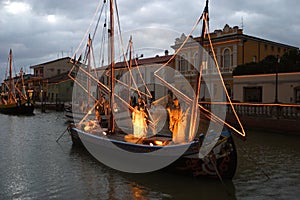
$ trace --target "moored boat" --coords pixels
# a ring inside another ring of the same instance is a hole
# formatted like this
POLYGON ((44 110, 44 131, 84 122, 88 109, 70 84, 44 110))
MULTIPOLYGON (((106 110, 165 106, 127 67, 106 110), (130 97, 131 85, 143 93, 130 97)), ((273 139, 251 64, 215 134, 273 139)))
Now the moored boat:
MULTIPOLYGON (((134 142, 129 142, 123 138, 125 138, 125 134, 116 134, 105 136, 105 130, 102 132, 93 133, 93 135, 77 128, 73 126, 69 131, 74 145, 84 147, 96 158, 103 160, 98 156, 104 156, 96 153, 95 149, 101 150, 102 148, 98 149, 99 145, 103 147, 107 146, 107 150, 111 144, 112 144, 126 151, 137 153, 147 153, 159 150, 159 149, 164 148, 168 150, 168 156, 174 156, 174 161, 169 165, 161 169, 176 173, 196 177, 206 177, 217 178, 221 177, 225 179, 232 179, 236 171, 237 165, 237 154, 236 149, 232 135, 228 129, 223 130, 218 141, 208 155, 202 158, 199 158, 199 151, 203 142, 203 135, 195 139, 191 142, 183 144, 166 145, 172 141, 172 137, 167 135, 157 135, 141 140, 136 144, 136 138, 133 138, 134 142), (183 149, 187 149, 177 158, 177 152, 183 149), (164 146, 156 145, 165 143, 164 146)), ((118 158, 118 152, 112 151, 107 153, 107 155, 118 158)), ((134 162, 138 164, 136 160, 132 160, 127 162, 134 162)), ((165 155, 157 155, 162 157, 165 155)))
MULTIPOLYGON (((110 167, 127 172, 140 173, 163 169, 193 176, 203 176, 225 178, 231 179, 235 174, 237 163, 237 153, 231 131, 238 131, 228 124, 219 116, 213 112, 214 108, 207 109, 199 102, 203 64, 199 64, 196 88, 192 89, 192 94, 181 91, 161 77, 162 72, 165 76, 167 66, 163 65, 153 73, 154 77, 161 81, 164 86, 169 89, 176 98, 171 98, 172 105, 166 105, 164 100, 156 100, 148 108, 145 98, 152 98, 151 94, 143 94, 138 87, 134 88, 135 80, 131 73, 132 68, 129 63, 129 83, 122 83, 128 92, 132 90, 139 95, 138 102, 134 105, 127 98, 115 91, 115 82, 120 83, 122 80, 116 78, 114 72, 115 68, 114 51, 114 18, 115 2, 110 0, 110 26, 108 31, 110 40, 109 64, 105 73, 110 80, 108 86, 100 81, 101 77, 95 76, 91 71, 91 59, 93 39, 89 37, 85 58, 85 64, 79 65, 75 57, 72 61, 74 65, 73 69, 77 71, 79 78, 70 76, 80 87, 88 91, 88 99, 92 97, 95 101, 95 105, 88 100, 86 115, 80 120, 70 126, 69 130, 74 144, 81 144, 97 159, 110 167), (97 108, 101 103, 100 92, 108 94, 110 108, 105 114, 106 120, 102 120, 103 114, 97 108), (97 95, 91 95, 91 82, 95 82, 97 95), (95 113, 94 119, 89 119, 90 113, 95 113)), ((203 20, 202 42, 208 28, 208 0, 204 11, 199 19, 203 20)), ((208 63, 203 60, 203 49, 199 53, 201 63, 208 63)), ((160 99, 168 99, 169 94, 160 99)), ((179 52, 175 52, 173 59, 179 52)), ((224 84, 220 75, 220 82, 224 84)), ((228 93, 225 92, 229 100, 228 93)))
POLYGON ((12 50, 10 50, 9 57, 9 77, 8 79, 4 81, 5 88, 1 95, 0 108, 0 113, 6 114, 19 115, 32 115, 34 110, 34 106, 33 102, 26 93, 23 78, 23 73, 22 69, 21 69, 19 78, 15 84, 13 77, 12 76, 12 50), (18 82, 22 83, 22 88, 17 88, 18 82))

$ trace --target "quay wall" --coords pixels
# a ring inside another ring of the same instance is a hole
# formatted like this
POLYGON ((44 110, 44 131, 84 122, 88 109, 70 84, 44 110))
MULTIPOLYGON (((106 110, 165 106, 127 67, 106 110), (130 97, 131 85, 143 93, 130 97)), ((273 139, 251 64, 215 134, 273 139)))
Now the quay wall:
POLYGON ((41 109, 43 113, 46 110, 64 111, 64 108, 66 103, 62 102, 35 102, 34 104, 35 108, 41 109))
MULTIPOLYGON (((250 105, 246 106, 246 105, 242 106, 241 105, 237 106, 234 106, 237 113, 245 129, 255 129, 264 130, 270 132, 274 132, 288 134, 293 134, 300 135, 300 108, 297 106, 264 106, 250 105)), ((230 107, 228 105, 226 120, 231 123, 236 125, 237 121, 235 118, 233 113, 230 107)))

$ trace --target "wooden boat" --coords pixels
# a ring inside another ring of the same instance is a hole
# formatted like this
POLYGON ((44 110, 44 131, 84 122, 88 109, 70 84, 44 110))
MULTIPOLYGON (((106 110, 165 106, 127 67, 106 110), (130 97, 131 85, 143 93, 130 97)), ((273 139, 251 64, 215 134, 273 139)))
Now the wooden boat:
POLYGON ((0 113, 6 114, 21 115, 32 115, 34 110, 34 106, 33 102, 27 95, 25 89, 23 78, 23 73, 21 69, 20 74, 20 76, 15 85, 14 80, 12 76, 12 50, 10 50, 9 57, 9 79, 6 81, 4 81, 5 89, 6 92, 2 92, 1 96, 0 107, 0 113), (17 85, 19 81, 23 84, 22 89, 18 89, 17 85))
MULTIPOLYGON (((237 165, 237 153, 232 134, 233 131, 240 132, 233 127, 225 122, 219 117, 203 106, 199 100, 202 65, 201 65, 197 80, 198 84, 193 97, 189 97, 178 90, 164 80, 159 75, 159 70, 155 71, 155 76, 168 88, 174 91, 175 96, 185 102, 188 107, 184 113, 179 111, 185 118, 186 127, 180 125, 180 121, 176 126, 181 131, 174 132, 174 126, 170 127, 172 114, 169 115, 169 124, 164 124, 158 132, 149 130, 157 125, 152 121, 161 121, 159 120, 153 120, 152 117, 142 119, 147 121, 148 127, 147 132, 140 137, 135 134, 136 129, 134 119, 136 110, 128 101, 124 99, 114 91, 116 78, 114 72, 115 61, 114 60, 114 48, 110 48, 110 62, 107 72, 110 79, 108 86, 101 82, 99 77, 95 77, 91 72, 90 65, 90 61, 85 61, 89 64, 77 65, 76 57, 72 61, 74 65, 73 69, 80 72, 86 76, 86 87, 91 88, 91 81, 95 81, 99 90, 109 94, 110 110, 105 121, 96 119, 94 120, 88 119, 89 113, 81 120, 69 127, 69 131, 72 138, 73 144, 81 144, 97 159, 110 167, 127 172, 136 173, 140 173, 163 169, 174 172, 194 176, 204 176, 223 179, 224 178, 230 179, 234 176, 237 165), (127 119, 126 123, 120 126, 116 123, 118 116, 122 116, 122 120, 127 119), (181 139, 175 138, 180 134, 184 136, 181 139), (224 127, 224 122, 227 127, 224 127)), ((114 47, 114 1, 110 0, 110 25, 109 29, 110 47, 114 47)), ((203 25, 202 40, 205 35, 207 30, 208 10, 208 0, 200 19, 203 19, 203 25)), ((86 60, 90 60, 93 40, 89 37, 87 48, 86 60)), ((90 111, 96 110, 99 94, 94 98, 95 104, 90 105, 90 111)), ((76 79, 76 77, 70 76, 82 89, 84 84, 76 79)), ((158 116, 163 115, 163 111, 157 113, 158 116)), ((94 118, 101 117, 101 112, 94 118)), ((88 93, 88 97, 93 96, 88 93)), ((133 88, 128 87, 130 91, 133 88)), ((89 88, 84 91, 90 91, 89 88)))

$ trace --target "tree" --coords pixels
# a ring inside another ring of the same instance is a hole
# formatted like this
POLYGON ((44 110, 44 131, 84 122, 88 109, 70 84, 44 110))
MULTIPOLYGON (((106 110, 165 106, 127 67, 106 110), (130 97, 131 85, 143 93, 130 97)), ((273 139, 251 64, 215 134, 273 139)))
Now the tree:
POLYGON ((299 50, 291 50, 293 51, 286 52, 279 60, 278 57, 273 55, 270 55, 266 57, 261 61, 257 63, 256 62, 246 63, 247 64, 237 66, 234 70, 233 72, 233 76, 242 75, 265 74, 279 72, 279 73, 288 72, 300 72, 300 54, 299 50))

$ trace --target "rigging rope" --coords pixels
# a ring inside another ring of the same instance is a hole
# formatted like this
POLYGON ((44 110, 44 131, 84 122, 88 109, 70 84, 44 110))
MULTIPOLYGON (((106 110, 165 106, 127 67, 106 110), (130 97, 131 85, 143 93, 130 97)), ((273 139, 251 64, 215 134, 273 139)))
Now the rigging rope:
MULTIPOLYGON (((216 54, 215 54, 212 42, 210 35, 209 28, 208 29, 208 37, 211 49, 213 56, 214 61, 216 65, 216 68, 224 90, 227 98, 231 107, 232 110, 236 119, 237 120, 242 132, 238 131, 235 129, 236 132, 244 137, 246 136, 246 134, 242 124, 239 118, 233 105, 230 97, 227 90, 223 79, 222 76, 219 65, 217 61, 216 54)), ((207 26, 207 20, 204 19, 204 20, 207 26)))
POLYGON ((122 33, 121 35, 120 23, 119 14, 117 3, 115 5, 116 9, 116 13, 117 19, 118 28, 117 30, 120 44, 122 52, 123 58, 124 56, 124 61, 128 70, 130 74, 131 79, 133 80, 133 83, 139 96, 141 96, 141 94, 143 94, 148 97, 152 98, 151 94, 146 84, 145 83, 144 79, 141 74, 138 63, 136 59, 134 59, 135 61, 136 67, 138 71, 142 81, 143 85, 146 89, 148 93, 149 94, 146 94, 140 91, 131 71, 131 67, 126 58, 126 55, 124 47, 123 38, 121 37, 122 33))
MULTIPOLYGON (((81 48, 83 44, 86 39, 86 38, 89 33, 89 31, 91 28, 95 18, 102 4, 102 3, 100 0, 99 3, 92 18, 88 27, 82 39, 74 53, 72 57, 76 57, 75 56, 78 52, 80 48, 81 48)), ((105 3, 107 1, 104 1, 104 5, 105 3)), ((82 54, 82 53, 83 52, 79 53, 82 54)))

